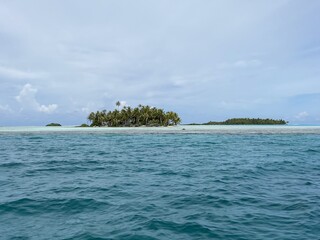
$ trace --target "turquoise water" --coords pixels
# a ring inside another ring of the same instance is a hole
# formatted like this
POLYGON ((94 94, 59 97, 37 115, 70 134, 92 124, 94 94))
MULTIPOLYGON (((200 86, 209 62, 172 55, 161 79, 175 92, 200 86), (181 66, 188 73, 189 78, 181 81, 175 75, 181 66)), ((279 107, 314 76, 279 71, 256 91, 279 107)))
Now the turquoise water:
POLYGON ((296 132, 292 131, 277 133, 276 129, 264 131, 199 131, 193 132, 189 129, 182 133, 180 128, 176 131, 169 132, 155 131, 116 132, 92 131, 14 131, 8 130, 0 132, 0 239, 230 239, 234 240, 257 239, 320 239, 320 134, 315 131, 296 132))

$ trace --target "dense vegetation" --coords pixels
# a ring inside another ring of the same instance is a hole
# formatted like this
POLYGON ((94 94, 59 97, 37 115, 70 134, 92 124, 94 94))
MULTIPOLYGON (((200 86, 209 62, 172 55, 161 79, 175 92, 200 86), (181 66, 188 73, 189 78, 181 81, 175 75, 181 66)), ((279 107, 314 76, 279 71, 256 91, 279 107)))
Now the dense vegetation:
POLYGON ((283 125, 288 123, 287 121, 280 119, 281 120, 277 120, 266 118, 268 119, 252 118, 233 118, 222 122, 215 122, 211 121, 207 123, 202 124, 205 125, 283 125))
POLYGON ((89 125, 88 125, 84 123, 85 124, 81 124, 80 126, 77 127, 89 127, 89 125))
POLYGON ((162 109, 160 109, 153 107, 140 105, 134 108, 124 106, 120 111, 120 104, 118 101, 117 103, 118 108, 113 111, 109 111, 103 110, 104 111, 91 112, 88 117, 88 119, 91 123, 90 127, 91 126, 95 126, 102 127, 100 126, 117 127, 127 127, 150 126, 167 126, 180 124, 181 120, 177 113, 170 111, 166 112, 162 109))
POLYGON ((55 126, 53 127, 61 126, 61 124, 57 123, 50 123, 45 126, 55 126))

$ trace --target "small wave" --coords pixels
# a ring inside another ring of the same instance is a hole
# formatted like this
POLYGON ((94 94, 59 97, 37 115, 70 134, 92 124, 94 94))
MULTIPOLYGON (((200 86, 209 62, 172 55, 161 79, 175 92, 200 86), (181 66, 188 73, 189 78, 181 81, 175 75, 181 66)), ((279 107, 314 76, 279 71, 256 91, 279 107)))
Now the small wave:
POLYGON ((157 240, 160 238, 155 238, 150 236, 138 234, 123 234, 119 235, 116 239, 120 239, 135 240, 157 240))
POLYGON ((283 210, 288 211, 294 211, 301 210, 305 210, 309 208, 307 204, 303 203, 296 203, 291 205, 290 205, 283 208, 283 210))
POLYGON ((172 202, 171 205, 177 208, 183 208, 186 206, 192 206, 196 205, 203 206, 207 206, 219 208, 230 206, 233 204, 232 202, 224 198, 215 196, 207 195, 201 194, 203 195, 197 195, 180 198, 172 202))
POLYGON ((164 170, 166 171, 161 171, 161 172, 154 174, 157 175, 163 176, 167 176, 174 175, 172 176, 177 175, 178 175, 178 173, 172 170, 164 170))
POLYGON ((201 237, 210 238, 217 238, 220 236, 219 235, 215 233, 207 227, 198 223, 194 222, 178 223, 171 221, 166 221, 154 219, 152 219, 146 223, 146 227, 152 231, 165 230, 176 233, 177 234, 186 234, 192 237, 196 237, 201 238, 201 237))
POLYGON ((242 203, 257 204, 261 202, 259 199, 252 197, 243 197, 238 200, 242 203))
POLYGON ((320 150, 312 149, 308 149, 304 151, 307 153, 320 153, 320 150))
POLYGON ((54 199, 36 200, 28 198, 23 198, 18 200, 0 204, 0 214, 11 213, 22 215, 26 215, 39 214, 51 212, 76 213, 84 212, 85 211, 95 210, 107 207, 111 204, 104 202, 97 201, 93 199, 81 199, 83 198, 75 199, 54 199))
POLYGON ((79 172, 94 171, 105 170, 106 168, 102 166, 97 166, 93 168, 89 166, 69 166, 65 167, 58 167, 40 168, 31 170, 27 170, 24 174, 26 176, 32 176, 41 175, 45 173, 49 173, 56 172, 68 174, 71 173, 79 172))
POLYGON ((10 240, 28 240, 31 238, 23 236, 19 236, 17 237, 11 237, 10 240))
POLYGON ((100 156, 104 156, 110 154, 107 152, 103 151, 99 151, 95 153, 96 155, 100 156))
POLYGON ((44 138, 45 137, 37 136, 31 136, 27 139, 34 140, 43 140, 44 138))
POLYGON ((61 149, 60 148, 50 147, 51 148, 47 148, 43 150, 45 153, 60 153, 61 151, 61 149))
POLYGON ((24 166, 26 164, 19 162, 9 162, 11 163, 6 163, 0 164, 0 168, 3 167, 5 168, 18 167, 24 166))
POLYGON ((92 233, 86 232, 87 233, 83 233, 75 234, 74 236, 66 238, 63 239, 65 240, 111 240, 111 238, 108 238, 102 237, 92 233))

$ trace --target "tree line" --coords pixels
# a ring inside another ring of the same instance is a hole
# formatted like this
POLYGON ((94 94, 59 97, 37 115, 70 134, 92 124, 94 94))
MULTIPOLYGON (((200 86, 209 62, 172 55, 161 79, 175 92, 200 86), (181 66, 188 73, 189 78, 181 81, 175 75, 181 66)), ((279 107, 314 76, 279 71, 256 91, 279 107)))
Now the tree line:
POLYGON ((234 118, 221 122, 217 122, 211 121, 207 123, 202 124, 205 125, 283 125, 289 123, 286 121, 281 119, 277 120, 266 118, 268 119, 252 118, 234 118))
POLYGON ((90 126, 95 127, 100 127, 104 126, 113 127, 128 127, 151 126, 167 126, 180 124, 181 120, 177 113, 170 111, 166 112, 162 109, 154 107, 146 106, 140 104, 138 107, 132 108, 129 106, 125 106, 120 110, 120 104, 119 100, 116 104, 118 108, 112 111, 102 110, 103 111, 92 112, 89 114, 88 119, 91 123, 90 126))

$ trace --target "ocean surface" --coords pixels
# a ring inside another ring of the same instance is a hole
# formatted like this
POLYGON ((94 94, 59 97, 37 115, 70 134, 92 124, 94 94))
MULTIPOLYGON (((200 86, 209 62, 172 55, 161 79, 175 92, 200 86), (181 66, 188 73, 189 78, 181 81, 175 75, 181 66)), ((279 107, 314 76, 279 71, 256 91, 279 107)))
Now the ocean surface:
POLYGON ((181 126, 170 128, 93 128, 83 128, 65 127, 61 128, 25 127, 0 128, 0 239, 167 239, 219 239, 246 240, 250 239, 287 240, 291 239, 308 240, 320 239, 320 127, 270 126, 181 126))

